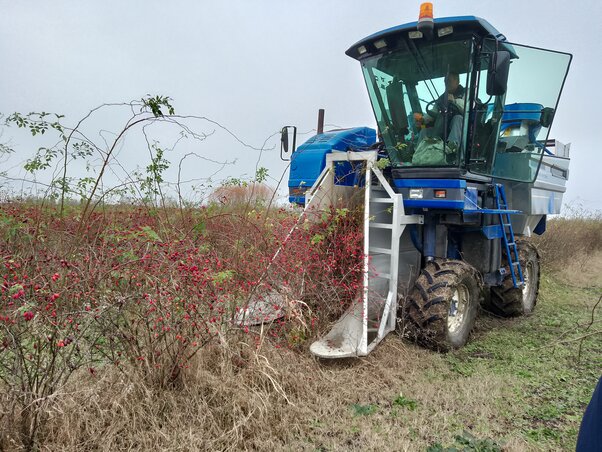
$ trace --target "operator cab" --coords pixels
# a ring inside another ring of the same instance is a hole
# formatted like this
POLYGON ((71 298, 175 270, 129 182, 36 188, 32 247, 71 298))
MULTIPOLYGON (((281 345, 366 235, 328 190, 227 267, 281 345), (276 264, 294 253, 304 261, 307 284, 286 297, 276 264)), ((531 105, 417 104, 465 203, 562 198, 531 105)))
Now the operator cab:
POLYGON ((496 178, 532 183, 536 178, 542 158, 545 153, 548 134, 571 59, 570 54, 508 43, 504 36, 485 20, 472 16, 433 19, 426 29, 421 21, 405 24, 371 35, 352 46, 346 53, 360 62, 379 130, 379 137, 391 165, 393 181, 412 178, 445 179, 455 178, 483 182, 496 178))

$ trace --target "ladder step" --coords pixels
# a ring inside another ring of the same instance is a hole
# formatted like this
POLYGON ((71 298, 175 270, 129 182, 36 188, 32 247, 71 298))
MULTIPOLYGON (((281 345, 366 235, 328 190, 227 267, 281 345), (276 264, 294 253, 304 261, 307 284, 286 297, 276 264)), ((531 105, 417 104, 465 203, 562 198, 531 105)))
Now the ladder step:
POLYGON ((392 253, 393 252, 389 249, 376 247, 369 247, 369 252, 377 254, 387 254, 391 255, 392 253))
MULTIPOLYGON (((519 260, 519 256, 509 212, 500 212, 499 217, 503 233, 503 242, 506 246, 510 270, 514 287, 518 288, 523 286, 522 279, 523 279, 521 266, 519 260), (522 281, 517 281, 519 279, 522 281)), ((499 184, 495 186, 495 200, 499 210, 508 210, 508 205, 506 199, 504 187, 499 184)))
POLYGON ((369 200, 372 202, 381 203, 393 203, 393 199, 389 198, 373 198, 369 200))
POLYGON ((376 274, 372 274, 369 276, 376 278, 387 279, 391 279, 391 275, 387 273, 380 273, 376 274))
POLYGON ((369 227, 373 228, 384 229, 392 229, 393 227, 393 225, 392 224, 382 223, 371 223, 370 222, 369 227))

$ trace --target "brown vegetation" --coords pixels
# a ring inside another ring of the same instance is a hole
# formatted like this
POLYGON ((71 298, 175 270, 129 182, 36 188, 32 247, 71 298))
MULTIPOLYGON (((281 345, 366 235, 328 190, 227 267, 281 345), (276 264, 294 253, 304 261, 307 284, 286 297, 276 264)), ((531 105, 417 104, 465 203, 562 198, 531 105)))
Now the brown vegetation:
MULTIPOLYGON (((161 390, 111 370, 96 376, 84 375, 60 393, 41 434, 48 450, 234 450, 414 450, 450 437, 459 419, 468 420, 478 430, 488 423, 497 424, 493 431, 504 431, 503 417, 496 411, 496 404, 502 403, 503 388, 508 384, 503 377, 493 377, 482 381, 478 375, 455 381, 453 392, 445 385, 445 378, 457 379, 441 357, 405 344, 398 338, 392 337, 367 359, 328 363, 320 363, 306 355, 267 346, 242 358, 239 351, 218 347, 204 350, 190 373, 187 386, 177 390, 161 390), (411 401, 421 408, 416 411, 411 403, 395 402, 410 394, 411 401), (430 382, 425 380, 424 363, 429 365, 430 382), (362 413, 362 407, 369 407, 367 415, 362 413)), ((524 445, 524 441, 514 437, 512 444, 524 445)))
POLYGON ((546 232, 540 236, 535 236, 531 239, 536 245, 540 254, 544 268, 562 278, 564 282, 580 286, 590 286, 602 283, 602 212, 588 212, 581 209, 575 209, 567 208, 568 215, 548 220, 546 232))
POLYGON ((236 206, 240 206, 249 205, 254 206, 258 204, 263 205, 267 205, 271 200, 274 194, 274 190, 270 187, 262 183, 243 183, 222 185, 214 190, 209 197, 209 201, 225 205, 236 206))

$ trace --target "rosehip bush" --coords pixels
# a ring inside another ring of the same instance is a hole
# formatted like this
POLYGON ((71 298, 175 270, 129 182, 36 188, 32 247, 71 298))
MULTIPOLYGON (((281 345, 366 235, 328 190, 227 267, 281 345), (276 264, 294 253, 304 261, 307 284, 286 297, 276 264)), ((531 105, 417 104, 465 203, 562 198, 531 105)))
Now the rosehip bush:
POLYGON ((160 387, 176 387, 185 383, 183 373, 197 352, 208 344, 261 344, 261 330, 278 346, 303 346, 323 324, 336 319, 356 296, 361 287, 362 253, 361 211, 338 209, 313 214, 298 224, 298 213, 285 209, 271 211, 212 207, 179 211, 152 211, 132 206, 119 206, 92 213, 82 228, 75 208, 72 214, 59 216, 54 208, 8 204, 2 207, 4 221, 0 222, 0 254, 3 260, 0 275, 0 381, 10 410, 3 413, 9 419, 19 419, 22 445, 33 449, 38 428, 52 399, 78 370, 94 377, 101 368, 113 365, 130 376, 160 387), (277 293, 285 316, 261 329, 239 325, 234 319, 252 298, 277 293))
POLYGON ((302 218, 302 222, 294 227, 297 218, 290 214, 279 225, 277 234, 272 228, 272 235, 281 248, 275 259, 269 263, 261 287, 263 295, 280 294, 276 299, 284 306, 286 315, 272 325, 269 334, 275 339, 280 340, 285 339, 289 345, 300 345, 322 331, 323 327, 340 317, 359 294, 362 286, 363 250, 363 213, 361 209, 339 209, 333 208, 327 211, 314 212, 302 218), (286 232, 292 229, 291 237, 285 238, 286 232))
POLYGON ((2 278, 0 285, 0 369, 1 391, 9 409, 2 413, 18 424, 21 443, 28 449, 33 448, 38 426, 45 416, 45 408, 53 395, 63 387, 74 371, 95 362, 89 346, 99 339, 99 333, 93 331, 94 315, 80 306, 75 306, 72 299, 62 299, 61 294, 67 287, 60 275, 48 278, 42 273, 31 273, 28 263, 9 255, 5 255, 1 270, 2 278))

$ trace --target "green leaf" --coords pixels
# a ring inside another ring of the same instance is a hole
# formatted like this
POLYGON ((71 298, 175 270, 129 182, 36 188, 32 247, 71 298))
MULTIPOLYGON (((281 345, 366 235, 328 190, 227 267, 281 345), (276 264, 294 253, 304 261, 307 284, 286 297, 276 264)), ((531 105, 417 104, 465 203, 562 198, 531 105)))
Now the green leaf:
POLYGON ((323 241, 325 237, 323 235, 319 234, 315 234, 311 239, 311 244, 314 245, 320 244, 323 241))
POLYGON ((205 236, 207 227, 205 222, 206 221, 202 220, 195 224, 193 228, 194 233, 198 236, 205 236))
POLYGON ((141 228, 142 230, 143 235, 145 236, 152 241, 161 242, 163 242, 162 241, 158 234, 149 226, 145 226, 141 228))
POLYGON ((230 280, 231 280, 235 273, 233 270, 227 270, 219 272, 213 276, 213 281, 218 284, 221 284, 230 280))

